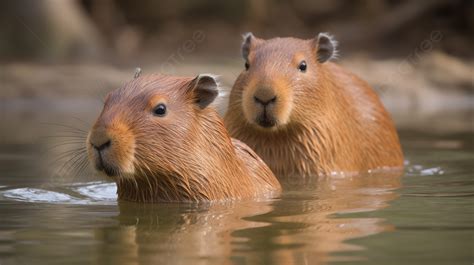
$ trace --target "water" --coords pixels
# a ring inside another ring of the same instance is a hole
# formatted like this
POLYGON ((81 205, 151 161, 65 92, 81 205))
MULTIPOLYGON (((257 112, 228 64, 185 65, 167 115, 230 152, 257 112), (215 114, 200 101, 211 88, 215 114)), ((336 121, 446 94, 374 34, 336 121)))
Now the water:
MULTIPOLYGON (((23 135, 9 133, 0 147, 0 264, 264 264, 472 264, 474 257, 474 222, 473 133, 440 135, 406 131, 401 133, 407 161, 405 173, 401 176, 394 174, 377 174, 354 177, 335 177, 315 180, 305 186, 287 183, 285 192, 278 198, 222 204, 162 204, 145 205, 123 202, 117 203, 114 184, 85 173, 75 177, 57 172, 58 165, 47 162, 50 157, 56 157, 60 154, 47 148, 59 138, 41 141, 32 135, 49 133, 57 135, 57 131, 11 121, 9 122, 22 129, 23 135)), ((34 110, 29 109, 21 117, 28 118, 34 110)), ((76 114, 87 120, 80 112, 76 114)))

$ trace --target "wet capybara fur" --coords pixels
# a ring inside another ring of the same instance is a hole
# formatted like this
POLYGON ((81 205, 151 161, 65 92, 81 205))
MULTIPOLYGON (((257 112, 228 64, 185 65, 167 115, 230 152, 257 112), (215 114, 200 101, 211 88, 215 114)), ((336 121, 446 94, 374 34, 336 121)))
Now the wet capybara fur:
POLYGON ((232 139, 228 134, 221 119, 211 104, 218 95, 219 86, 212 75, 202 75, 192 78, 151 74, 137 77, 124 86, 108 94, 103 109, 89 133, 86 144, 89 158, 96 170, 107 175, 117 183, 118 200, 141 202, 195 202, 240 199, 269 195, 280 190, 280 184, 267 166, 248 146, 238 140, 232 139))
POLYGON ((368 84, 349 71, 331 61, 336 54, 336 43, 330 35, 323 33, 312 39, 276 38, 266 40, 258 38, 249 33, 245 35, 242 47, 242 54, 245 61, 245 68, 238 77, 230 93, 229 107, 224 119, 226 127, 231 135, 247 144, 266 162, 278 178, 318 176, 339 173, 356 173, 379 169, 403 169, 403 155, 398 136, 392 120, 376 94, 368 84))

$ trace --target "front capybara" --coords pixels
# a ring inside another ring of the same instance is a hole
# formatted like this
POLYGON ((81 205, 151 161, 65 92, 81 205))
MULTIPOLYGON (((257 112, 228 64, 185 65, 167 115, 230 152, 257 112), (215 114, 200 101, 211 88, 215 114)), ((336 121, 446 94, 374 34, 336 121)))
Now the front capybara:
POLYGON ((180 202, 188 201, 193 202, 248 198, 270 194, 281 189, 280 184, 267 166, 250 148, 240 141, 230 138, 218 114, 210 105, 218 94, 219 89, 216 81, 212 75, 200 75, 194 78, 169 76, 154 74, 137 77, 124 86, 108 94, 102 111, 89 133, 87 140, 87 147, 89 159, 97 170, 112 178, 117 184, 118 200, 141 202, 175 201, 180 202))
POLYGON ((403 155, 396 130, 391 118, 375 93, 367 83, 335 63, 329 62, 336 55, 336 43, 330 35, 321 33, 313 39, 305 40, 294 38, 276 38, 265 40, 255 37, 250 33, 245 35, 242 47, 242 54, 245 61, 245 69, 238 77, 231 91, 228 110, 225 116, 225 124, 231 135, 249 145, 267 164, 279 178, 304 177, 342 173, 355 173, 388 168, 403 169, 403 155))

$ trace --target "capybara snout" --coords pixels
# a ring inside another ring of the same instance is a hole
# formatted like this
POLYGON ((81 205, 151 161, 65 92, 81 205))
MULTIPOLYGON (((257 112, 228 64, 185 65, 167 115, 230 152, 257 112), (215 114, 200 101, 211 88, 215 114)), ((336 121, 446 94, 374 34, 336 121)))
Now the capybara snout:
POLYGON ((106 174, 108 177, 126 177, 134 174, 134 166, 135 138, 129 127, 122 121, 121 114, 117 114, 112 117, 108 112, 111 110, 104 109, 89 133, 87 141, 89 157, 95 169, 106 174))

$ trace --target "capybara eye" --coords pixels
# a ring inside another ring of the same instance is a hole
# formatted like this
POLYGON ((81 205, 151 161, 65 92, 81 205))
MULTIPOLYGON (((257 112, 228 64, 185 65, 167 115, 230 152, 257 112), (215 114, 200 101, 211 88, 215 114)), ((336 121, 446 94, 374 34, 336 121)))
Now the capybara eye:
POLYGON ((245 64, 245 69, 248 70, 250 65, 249 64, 247 61, 245 64))
POLYGON ((160 116, 161 117, 165 115, 166 113, 166 105, 161 103, 162 104, 158 104, 155 108, 153 112, 156 116, 160 116))
POLYGON ((299 71, 304 72, 306 71, 307 67, 306 61, 302 60, 304 61, 301 61, 298 67, 299 71))

